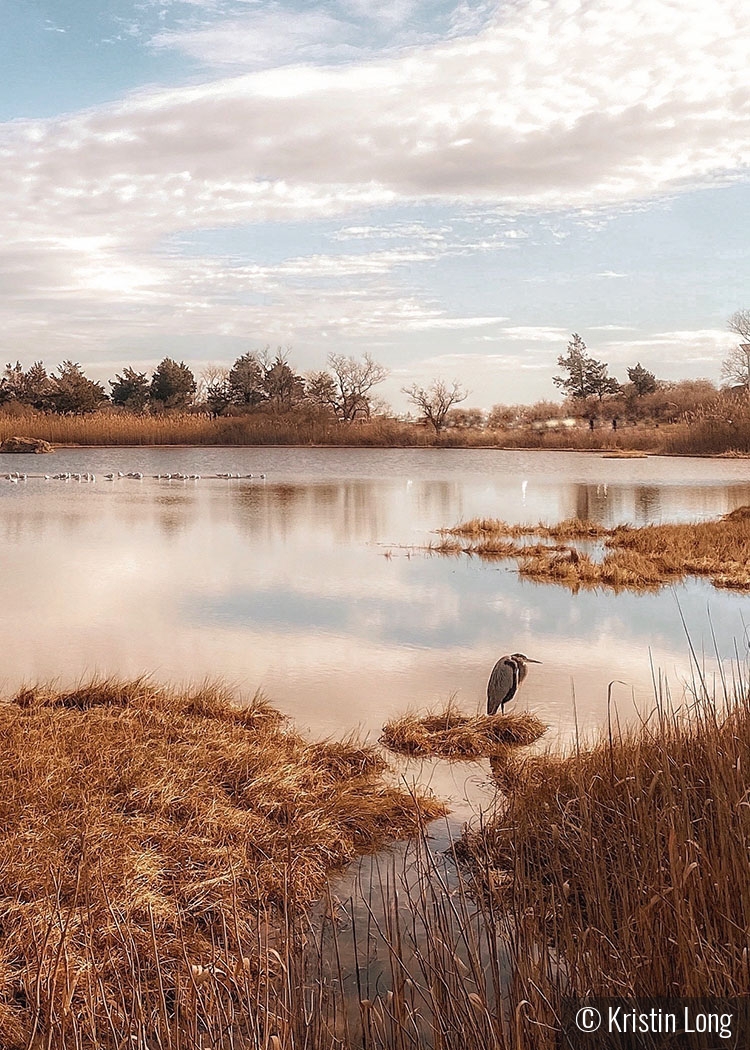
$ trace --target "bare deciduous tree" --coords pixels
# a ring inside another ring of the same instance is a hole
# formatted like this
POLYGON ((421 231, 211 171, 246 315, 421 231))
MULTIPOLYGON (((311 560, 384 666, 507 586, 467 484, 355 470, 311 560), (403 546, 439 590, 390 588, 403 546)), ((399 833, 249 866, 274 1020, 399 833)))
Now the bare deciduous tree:
POLYGON ((444 379, 435 379, 427 388, 414 384, 408 388, 403 388, 404 393, 420 412, 424 420, 432 425, 437 436, 443 428, 448 414, 452 407, 466 399, 468 393, 455 380, 450 387, 444 379))
POLYGON ((228 382, 229 373, 229 369, 222 365, 214 363, 207 363, 201 371, 197 380, 195 399, 199 404, 207 399, 208 391, 228 382))
POLYGON ((374 386, 384 381, 388 374, 388 369, 374 361, 370 355, 366 353, 361 360, 339 354, 333 354, 328 357, 329 372, 317 372, 308 377, 307 392, 311 399, 330 408, 341 421, 351 421, 359 417, 369 418, 372 406, 371 392, 374 386))
POLYGON ((722 364, 721 373, 721 378, 727 380, 731 386, 741 386, 750 389, 750 342, 738 344, 731 349, 722 364))
POLYGON ((721 376, 734 386, 741 386, 750 390, 750 310, 741 310, 734 313, 729 319, 727 323, 729 330, 739 335, 742 341, 731 350, 722 365, 721 376))
POLYGON ((729 319, 727 323, 729 330, 737 334, 746 341, 750 342, 750 310, 738 310, 729 319))

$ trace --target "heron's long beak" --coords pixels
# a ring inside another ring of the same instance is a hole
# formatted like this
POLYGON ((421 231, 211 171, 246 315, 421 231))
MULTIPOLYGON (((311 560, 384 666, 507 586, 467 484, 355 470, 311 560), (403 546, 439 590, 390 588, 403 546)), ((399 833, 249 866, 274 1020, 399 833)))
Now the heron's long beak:
POLYGON ((526 658, 526 662, 530 662, 540 664, 544 662, 530 658, 526 658))

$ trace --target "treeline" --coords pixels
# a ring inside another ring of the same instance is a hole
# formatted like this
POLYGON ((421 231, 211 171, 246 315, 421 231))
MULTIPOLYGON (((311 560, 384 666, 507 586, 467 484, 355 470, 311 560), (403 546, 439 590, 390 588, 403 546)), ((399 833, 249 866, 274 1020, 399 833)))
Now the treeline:
MULTIPOLYGON (((102 384, 86 377, 80 365, 66 360, 51 374, 40 361, 24 371, 20 363, 6 366, 0 381, 0 405, 15 405, 63 415, 87 415, 110 405, 137 415, 159 415, 171 411, 204 413, 217 417, 249 414, 296 415, 347 422, 392 416, 387 405, 375 396, 374 388, 385 379, 389 371, 366 355, 360 360, 337 355, 330 357, 327 369, 302 376, 295 371, 284 354, 250 353, 240 356, 229 369, 211 365, 197 375, 184 363, 165 358, 149 376, 128 366, 109 383, 109 394, 102 384)), ((563 401, 544 400, 522 405, 497 404, 489 411, 458 407, 468 396, 459 384, 437 379, 424 387, 416 385, 403 389, 421 421, 435 431, 480 429, 503 430, 590 419, 602 422, 618 417, 624 421, 675 422, 722 410, 738 391, 721 391, 707 379, 674 382, 659 380, 639 363, 627 369, 628 382, 621 384, 608 375, 608 366, 589 357, 579 336, 574 335, 568 354, 558 360, 568 375, 554 380, 567 396, 563 401)))
POLYGON ((264 408, 273 412, 284 413, 305 404, 329 411, 333 417, 345 421, 370 417, 373 410, 372 389, 386 378, 388 371, 366 354, 360 359, 333 354, 329 356, 327 368, 304 377, 293 370, 286 355, 279 350, 273 357, 267 352, 249 352, 239 357, 230 368, 209 365, 198 377, 187 364, 165 357, 150 376, 128 366, 109 383, 109 393, 102 384, 88 378, 78 363, 66 360, 51 374, 40 360, 25 371, 20 363, 7 365, 0 380, 0 405, 14 403, 40 411, 76 415, 92 413, 110 404, 137 414, 157 414, 170 410, 199 409, 217 417, 231 412, 264 408))
POLYGON ((377 395, 377 387, 388 377, 388 369, 366 353, 361 358, 330 354, 323 369, 302 375, 291 364, 289 350, 244 352, 231 366, 209 365, 197 375, 185 362, 166 357, 150 374, 127 366, 105 385, 88 378, 78 363, 65 361, 50 373, 40 360, 25 370, 20 363, 6 365, 0 380, 0 429, 6 437, 15 433, 12 420, 24 416, 24 429, 53 442, 117 443, 358 444, 395 445, 429 444, 591 448, 616 446, 654 451, 750 452, 750 311, 741 311, 729 319, 729 327, 746 340, 732 350, 722 366, 723 388, 705 379, 674 381, 662 380, 638 361, 628 368, 622 382, 610 374, 609 364, 592 356, 579 334, 573 333, 565 353, 558 357, 559 374, 552 379, 564 398, 521 405, 499 404, 487 411, 463 406, 468 394, 458 381, 439 379, 402 388, 413 411, 399 419, 377 395))

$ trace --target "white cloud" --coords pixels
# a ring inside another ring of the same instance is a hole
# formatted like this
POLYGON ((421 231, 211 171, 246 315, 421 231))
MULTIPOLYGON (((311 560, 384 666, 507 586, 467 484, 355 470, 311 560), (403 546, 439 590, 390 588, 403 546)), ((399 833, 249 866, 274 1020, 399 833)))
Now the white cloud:
POLYGON ((695 373, 695 365, 706 365, 705 372, 713 373, 717 372, 717 362, 721 360, 736 342, 736 338, 729 331, 718 329, 700 329, 658 332, 639 338, 610 341, 599 345, 594 356, 603 357, 612 362, 615 368, 629 364, 641 354, 658 368, 664 368, 670 376, 682 378, 695 373))
MULTIPOLYGON (((471 35, 328 68, 299 65, 135 94, 121 102, 58 119, 13 122, 0 126, 0 261, 4 294, 0 315, 8 340, 42 331, 40 338, 93 344, 115 331, 167 338, 218 332, 227 338, 256 329, 272 340, 303 332, 323 338, 327 331, 379 335, 401 327, 410 332, 477 326, 471 304, 457 316, 403 274, 447 255, 511 248, 527 234, 512 218, 528 211, 581 210, 588 216, 668 192, 746 175, 750 159, 750 103, 743 0, 520 0, 502 7, 493 22, 471 35), (494 209, 495 228, 458 232, 447 224, 371 226, 359 218, 340 231, 340 240, 399 240, 398 247, 337 256, 319 251, 272 266, 236 266, 232 259, 182 259, 156 247, 170 233, 232 225, 348 216, 356 211, 429 200, 494 209)), ((318 41, 350 47, 349 20, 370 17, 398 26, 417 10, 411 0, 395 0, 377 9, 349 0, 345 5, 272 22, 281 9, 251 11, 260 47, 278 61, 281 31, 312 60, 318 41)), ((502 333, 507 342, 565 343, 569 334, 561 328, 509 326, 502 333)), ((455 13, 453 31, 467 31, 473 5, 463 4, 455 13)), ((704 345, 721 354, 720 342, 708 338, 704 345)), ((170 45, 187 47, 185 34, 170 45)))
POLYGON ((528 0, 507 8, 497 22, 477 36, 419 49, 390 59, 335 68, 285 68, 131 97, 125 102, 63 120, 5 126, 3 156, 5 191, 20 190, 16 212, 44 198, 54 220, 72 211, 95 222, 122 219, 124 184, 137 196, 140 221, 170 229, 246 220, 340 214, 355 206, 435 197, 489 200, 510 208, 569 208, 633 199, 736 172, 750 163, 750 92, 743 41, 744 5, 738 0, 607 0, 528 0))
POLYGON ((462 2, 453 10, 437 9, 433 0, 330 0, 326 3, 301 7, 290 0, 267 0, 262 4, 249 3, 245 5, 219 1, 206 5, 207 15, 202 22, 182 21, 151 36, 151 48, 176 50, 214 69, 245 71, 304 62, 340 62, 398 53, 406 49, 425 45, 442 37, 450 39, 476 33, 489 22, 497 5, 495 1, 470 4, 462 2))
POLYGON ((499 325, 508 320, 507 317, 494 316, 486 317, 459 317, 437 316, 436 317, 416 318, 408 326, 413 330, 442 329, 447 330, 481 328, 499 325))
POLYGON ((177 49, 215 68, 238 66, 246 69, 270 67, 282 62, 355 58, 360 50, 354 42, 356 38, 355 26, 320 9, 290 12, 277 5, 269 5, 243 17, 222 20, 217 23, 195 29, 163 31, 152 38, 151 45, 157 49, 177 49))
POLYGON ((408 239, 412 241, 424 241, 442 244, 448 235, 452 233, 452 227, 448 225, 431 227, 421 222, 395 222, 386 226, 345 226, 335 232, 334 239, 339 241, 356 240, 389 240, 408 239))
POLYGON ((502 335, 509 339, 533 342, 552 343, 558 343, 562 340, 566 341, 569 337, 569 333, 563 328, 552 326, 511 326, 503 329, 502 335))

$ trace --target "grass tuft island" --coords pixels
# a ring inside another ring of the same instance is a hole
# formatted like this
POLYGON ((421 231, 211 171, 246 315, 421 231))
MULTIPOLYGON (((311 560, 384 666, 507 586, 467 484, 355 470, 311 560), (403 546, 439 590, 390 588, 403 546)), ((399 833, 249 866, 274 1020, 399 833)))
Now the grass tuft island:
POLYGON ((512 749, 531 744, 540 738, 547 728, 540 719, 528 712, 469 717, 453 706, 449 705, 443 710, 420 717, 413 713, 388 721, 383 728, 381 743, 395 753, 414 756, 437 756, 460 761, 486 757, 499 757, 510 753, 512 749))
POLYGON ((510 524, 496 519, 474 519, 441 531, 441 539, 427 547, 431 552, 446 555, 474 555, 486 560, 516 559, 520 575, 539 582, 563 584, 571 589, 604 587, 614 590, 653 590, 691 575, 706 577, 717 587, 743 591, 750 590, 750 506, 742 506, 718 519, 700 522, 607 528, 594 522, 575 518, 551 525, 541 523, 537 525, 510 524), (602 549, 601 556, 595 556, 581 545, 598 544, 602 549))

